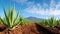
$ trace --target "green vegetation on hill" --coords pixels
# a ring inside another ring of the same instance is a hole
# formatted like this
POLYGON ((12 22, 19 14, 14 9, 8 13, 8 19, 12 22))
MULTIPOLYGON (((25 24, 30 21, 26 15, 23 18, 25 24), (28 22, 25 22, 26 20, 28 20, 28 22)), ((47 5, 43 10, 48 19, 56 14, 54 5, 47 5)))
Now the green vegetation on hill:
POLYGON ((32 23, 33 22, 25 18, 24 17, 21 24, 20 22, 20 25, 24 25, 32 23))

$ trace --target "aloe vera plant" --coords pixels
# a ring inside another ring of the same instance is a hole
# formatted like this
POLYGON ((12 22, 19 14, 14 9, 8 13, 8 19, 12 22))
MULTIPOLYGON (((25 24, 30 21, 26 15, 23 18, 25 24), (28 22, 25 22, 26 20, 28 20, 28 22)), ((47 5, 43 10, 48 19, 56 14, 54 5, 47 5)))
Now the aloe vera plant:
POLYGON ((1 20, 2 24, 6 25, 9 29, 13 29, 13 28, 21 23, 22 19, 23 18, 19 18, 21 17, 20 12, 19 10, 17 14, 16 13, 14 7, 10 10, 9 8, 8 13, 3 7, 4 12, 4 16, 5 15, 3 19, 0 17, 0 22, 1 20))

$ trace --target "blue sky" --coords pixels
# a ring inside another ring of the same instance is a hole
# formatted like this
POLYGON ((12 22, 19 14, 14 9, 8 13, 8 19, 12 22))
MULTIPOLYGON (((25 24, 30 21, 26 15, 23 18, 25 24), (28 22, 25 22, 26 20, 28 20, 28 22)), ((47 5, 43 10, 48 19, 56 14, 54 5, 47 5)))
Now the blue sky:
POLYGON ((8 9, 9 4, 11 8, 15 5, 16 12, 20 9, 22 15, 25 17, 33 16, 38 18, 42 18, 46 19, 51 17, 52 16, 53 16, 58 19, 59 18, 60 20, 60 0, 0 0, 0 16, 2 16, 3 18, 4 15, 2 6, 3 4, 5 8, 8 9))

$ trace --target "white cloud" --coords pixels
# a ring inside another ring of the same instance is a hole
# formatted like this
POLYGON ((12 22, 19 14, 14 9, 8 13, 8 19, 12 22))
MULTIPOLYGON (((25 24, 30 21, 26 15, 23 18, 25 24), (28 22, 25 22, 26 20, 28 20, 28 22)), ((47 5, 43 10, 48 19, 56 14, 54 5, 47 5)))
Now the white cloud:
POLYGON ((23 5, 24 4, 29 0, 12 0, 23 5))
POLYGON ((26 4, 27 4, 28 7, 25 9, 23 10, 29 13, 42 15, 48 15, 49 16, 54 15, 55 16, 60 15, 60 10, 58 10, 60 7, 60 2, 59 2, 56 4, 55 0, 51 0, 50 5, 51 6, 48 6, 48 4, 44 2, 43 6, 41 5, 39 4, 41 3, 34 4, 34 1, 30 2, 32 1, 26 2, 29 0, 13 0, 17 2, 17 3, 26 4), (47 9, 44 10, 44 8, 47 8, 47 9), (42 7, 43 7, 43 8, 42 9, 42 7), (49 7, 49 10, 48 8, 49 7))
POLYGON ((33 0, 32 2, 30 1, 25 3, 27 4, 26 5, 29 7, 33 5, 34 5, 34 4, 33 0))
POLYGON ((40 8, 34 7, 30 8, 27 8, 23 11, 25 11, 29 13, 35 14, 46 15, 54 15, 55 16, 60 15, 60 10, 47 10, 45 11, 40 8))
POLYGON ((30 1, 26 0, 12 0, 21 5, 22 5, 26 4, 28 7, 33 5, 34 4, 34 0, 30 1))
MULTIPOLYGON (((53 0, 51 0, 50 7, 49 9, 44 10, 44 8, 42 8, 42 6, 40 4, 34 5, 31 7, 26 8, 24 11, 29 12, 27 13, 38 14, 43 15, 54 16, 60 15, 60 10, 58 10, 58 7, 60 7, 60 3, 56 4, 55 5, 55 1, 53 0), (55 9, 55 7, 56 7, 56 8, 55 9)), ((43 4, 45 8, 48 6, 45 2, 44 4, 43 4)))
POLYGON ((56 4, 56 9, 59 9, 60 7, 60 2, 58 2, 57 6, 56 4))
POLYGON ((56 11, 50 10, 52 11, 46 11, 46 15, 54 15, 55 16, 60 15, 60 10, 54 10, 56 11))
MULTIPOLYGON (((28 12, 29 13, 33 13, 38 14, 42 11, 40 11, 41 7, 39 7, 39 3, 36 7, 36 5, 34 5, 25 9, 24 11, 28 12)), ((41 14, 42 14, 42 13, 41 12, 41 14)))

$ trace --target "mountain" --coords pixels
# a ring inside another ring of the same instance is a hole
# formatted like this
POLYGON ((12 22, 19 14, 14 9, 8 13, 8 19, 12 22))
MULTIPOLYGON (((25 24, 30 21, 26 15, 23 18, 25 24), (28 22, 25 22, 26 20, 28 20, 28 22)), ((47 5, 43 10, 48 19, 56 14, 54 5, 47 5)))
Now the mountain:
POLYGON ((42 20, 44 19, 33 17, 27 17, 28 20, 32 21, 37 22, 41 20, 42 20))

